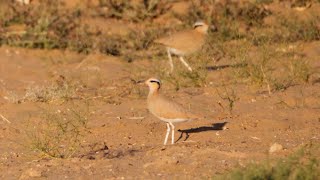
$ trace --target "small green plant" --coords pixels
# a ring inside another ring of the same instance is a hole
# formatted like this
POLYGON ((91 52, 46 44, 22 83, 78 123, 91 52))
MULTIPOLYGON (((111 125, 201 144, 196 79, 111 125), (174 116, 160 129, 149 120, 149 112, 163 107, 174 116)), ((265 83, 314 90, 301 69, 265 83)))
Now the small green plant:
POLYGON ((150 18, 152 19, 157 17, 165 13, 171 7, 168 5, 168 1, 164 0, 144 0, 142 8, 137 8, 139 9, 137 10, 142 9, 143 10, 138 12, 139 15, 140 13, 139 19, 145 20, 144 19, 150 18))
MULTIPOLYGON (((203 87, 206 83, 208 74, 207 65, 212 57, 211 57, 209 53, 204 52, 202 53, 200 52, 193 55, 187 60, 193 69, 193 71, 191 72, 186 70, 185 66, 181 65, 180 60, 179 63, 175 63, 175 69, 172 73, 168 73, 168 70, 160 70, 160 72, 158 67, 156 71, 157 71, 160 77, 160 78, 168 81, 175 86, 175 89, 178 90, 183 87, 203 87), (191 64, 191 60, 196 60, 196 61, 191 64)), ((177 60, 175 56, 173 60, 177 60)))
POLYGON ((284 37, 287 41, 291 42, 300 41, 298 40, 308 41, 319 40, 320 38, 320 30, 318 26, 320 21, 320 19, 319 15, 313 15, 312 17, 307 19, 308 20, 301 20, 297 17, 285 18, 279 18, 280 20, 281 25, 284 29, 284 37))
MULTIPOLYGON (((228 109, 228 111, 231 115, 232 114, 235 104, 239 99, 239 98, 236 94, 236 93, 233 88, 227 89, 225 85, 223 91, 223 93, 221 93, 217 88, 216 91, 218 95, 223 101, 227 101, 228 107, 227 105, 228 109)), ((223 108, 221 109, 225 110, 224 106, 220 103, 217 103, 223 108)))
POLYGON ((120 56, 124 54, 125 54, 124 49, 127 49, 125 45, 126 43, 126 42, 123 37, 112 35, 114 36, 109 36, 101 38, 98 42, 97 47, 98 45, 99 50, 101 53, 116 56, 120 56))
POLYGON ((217 39, 221 39, 222 41, 226 41, 238 39, 241 39, 245 37, 243 33, 239 32, 239 26, 240 26, 238 22, 231 22, 226 19, 221 19, 223 20, 219 22, 219 29, 217 32, 213 33, 217 38, 217 39))
POLYGON ((295 49, 299 48, 288 43, 272 45, 276 47, 272 47, 269 41, 262 43, 259 46, 247 45, 243 42, 243 47, 233 51, 232 47, 228 50, 226 55, 236 64, 242 65, 240 66, 235 66, 232 70, 232 74, 236 82, 248 83, 255 86, 260 87, 265 87, 268 91, 270 95, 272 91, 278 91, 285 90, 289 87, 294 85, 306 83, 309 81, 310 77, 313 73, 312 69, 308 63, 308 60, 295 49), (253 52, 253 48, 255 52, 250 55, 249 56, 248 52, 253 52))
POLYGON ((307 61, 306 61, 302 59, 292 59, 290 62, 289 66, 289 70, 291 78, 296 82, 299 83, 299 82, 306 83, 308 82, 309 78, 312 73, 311 74, 311 69, 307 61))
POLYGON ((271 14, 271 12, 264 8, 264 7, 254 3, 248 3, 243 6, 244 7, 239 8, 238 12, 237 13, 238 18, 243 20, 248 26, 261 26, 264 18, 271 14))
POLYGON ((256 3, 261 4, 269 4, 273 2, 273 0, 256 0, 256 3))
POLYGON ((271 163, 270 161, 254 164, 250 164, 243 168, 239 168, 231 171, 223 175, 214 177, 213 179, 240 180, 253 179, 257 179, 261 180, 266 179, 272 180, 293 179, 306 179, 311 180, 320 178, 320 169, 319 148, 319 144, 308 144, 292 155, 287 158, 283 158, 275 163, 271 163))
POLYGON ((250 64, 252 65, 251 67, 253 71, 252 72, 252 80, 260 85, 261 85, 264 83, 266 84, 269 94, 271 94, 271 85, 270 81, 272 81, 271 73, 270 73, 272 70, 272 68, 270 64, 271 59, 273 55, 272 50, 269 49, 265 47, 262 47, 262 53, 261 51, 262 56, 260 62, 259 60, 258 64, 250 64))
POLYGON ((286 76, 280 79, 274 79, 272 83, 272 89, 276 91, 281 91, 285 90, 289 87, 292 86, 292 82, 291 79, 286 79, 286 76))
POLYGON ((37 122, 32 122, 36 124, 31 125, 31 128, 27 132, 31 149, 41 153, 47 156, 57 158, 68 158, 74 156, 78 152, 84 137, 88 130, 87 123, 88 123, 89 107, 88 105, 83 109, 71 109, 67 108, 64 110, 54 110, 43 109, 41 119, 37 122))
POLYGON ((128 35, 127 40, 130 44, 134 50, 144 50, 148 48, 157 37, 162 33, 162 29, 160 28, 156 28, 158 29, 148 29, 144 31, 138 30, 140 31, 134 30, 136 31, 131 31, 128 35))
POLYGON ((252 39, 255 45, 259 46, 268 43, 276 44, 277 43, 284 43, 302 41, 316 41, 320 39, 320 31, 319 26, 320 18, 318 14, 314 14, 309 17, 310 18, 304 19, 299 18, 299 16, 293 15, 289 17, 279 15, 275 23, 268 28, 264 28, 258 29, 252 34, 247 34, 248 38, 252 39))
POLYGON ((187 13, 185 16, 174 15, 188 24, 192 24, 197 21, 199 20, 203 20, 209 22, 207 23, 212 23, 212 18, 214 15, 214 8, 213 10, 214 4, 214 0, 197 0, 199 1, 192 0, 187 13))
POLYGON ((51 49, 56 48, 63 49, 67 48, 68 43, 68 39, 71 35, 74 30, 79 24, 77 20, 80 17, 81 13, 79 10, 72 11, 64 9, 59 9, 60 5, 57 1, 40 1, 42 2, 35 6, 28 6, 28 8, 22 8, 22 6, 18 6, 12 2, 8 2, 8 8, 5 14, 10 14, 1 17, 0 21, 4 22, 5 27, 8 27, 12 25, 25 25, 26 27, 24 33, 18 32, 8 32, 4 33, 5 38, 2 39, 0 43, 15 46, 30 48, 40 48, 51 49))
POLYGON ((109 9, 107 13, 101 13, 100 16, 109 17, 118 19, 122 19, 129 20, 134 22, 138 22, 143 21, 147 19, 151 19, 155 18, 164 13, 168 10, 169 6, 168 7, 167 1, 157 0, 145 0, 141 2, 137 2, 135 3, 130 1, 122 0, 100 0, 99 2, 99 6, 103 8, 104 7, 108 7, 108 10, 109 9))
POLYGON ((99 5, 102 7, 107 7, 111 9, 108 15, 109 17, 116 18, 122 18, 123 16, 124 11, 130 8, 132 8, 131 7, 128 1, 122 0, 118 1, 112 0, 99 0, 99 5))
MULTIPOLYGON (((97 36, 101 33, 97 32, 89 32, 89 27, 86 25, 78 25, 71 33, 70 31, 70 35, 65 39, 66 41, 67 39, 65 48, 75 51, 79 53, 90 54, 88 53, 93 52, 93 48, 94 48, 96 44, 94 43, 98 43, 101 42, 94 37, 97 36)), ((102 51, 101 49, 98 50, 102 51)), ((101 48, 100 45, 99 48, 101 48)))
POLYGON ((240 55, 236 57, 239 59, 237 60, 236 61, 243 65, 235 69, 235 77, 238 78, 238 77, 243 78, 249 80, 250 83, 259 87, 266 86, 269 93, 270 95, 271 93, 272 87, 272 83, 274 79, 272 75, 273 69, 272 65, 271 60, 274 54, 272 49, 264 45, 264 46, 259 47, 257 57, 253 58, 249 58, 247 54, 248 49, 246 48, 243 50, 238 51, 240 52, 236 52, 236 56, 238 54, 240 55))

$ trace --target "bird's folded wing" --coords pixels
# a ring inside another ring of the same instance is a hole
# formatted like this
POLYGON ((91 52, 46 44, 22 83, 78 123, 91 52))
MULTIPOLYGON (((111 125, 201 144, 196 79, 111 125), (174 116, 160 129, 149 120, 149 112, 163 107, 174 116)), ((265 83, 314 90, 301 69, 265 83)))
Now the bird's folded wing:
POLYGON ((191 119, 189 120, 200 118, 187 110, 179 104, 168 99, 164 97, 158 99, 159 102, 157 103, 162 107, 159 107, 159 116, 160 116, 167 119, 191 119))
POLYGON ((189 31, 185 31, 183 32, 179 32, 175 34, 170 35, 170 36, 158 39, 153 42, 157 43, 173 48, 184 51, 190 51, 198 49, 203 43, 204 41, 204 36, 201 34, 197 32, 189 31))

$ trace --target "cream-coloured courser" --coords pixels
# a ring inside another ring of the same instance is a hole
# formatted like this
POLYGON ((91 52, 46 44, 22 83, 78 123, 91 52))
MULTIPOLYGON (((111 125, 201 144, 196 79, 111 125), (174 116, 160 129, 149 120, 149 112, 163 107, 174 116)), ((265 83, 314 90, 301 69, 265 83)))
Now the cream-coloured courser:
POLYGON ((151 78, 144 82, 149 86, 149 92, 147 100, 148 108, 151 113, 155 116, 161 120, 166 122, 167 124, 167 131, 164 142, 164 145, 166 145, 170 132, 170 128, 171 126, 172 134, 172 144, 174 144, 174 127, 173 123, 184 122, 196 119, 200 118, 199 117, 191 113, 185 109, 180 105, 160 94, 159 91, 161 84, 160 80, 153 78, 151 78))
POLYGON ((153 42, 166 46, 170 67, 170 72, 172 72, 174 68, 171 54, 178 56, 180 61, 186 66, 189 71, 192 71, 192 69, 189 65, 184 59, 183 57, 187 55, 191 54, 197 51, 202 47, 205 42, 206 37, 209 26, 205 23, 201 21, 197 21, 194 25, 192 30, 189 30, 178 32, 167 37, 157 39, 153 42))
POLYGON ((30 4, 30 0, 15 0, 23 4, 30 4))

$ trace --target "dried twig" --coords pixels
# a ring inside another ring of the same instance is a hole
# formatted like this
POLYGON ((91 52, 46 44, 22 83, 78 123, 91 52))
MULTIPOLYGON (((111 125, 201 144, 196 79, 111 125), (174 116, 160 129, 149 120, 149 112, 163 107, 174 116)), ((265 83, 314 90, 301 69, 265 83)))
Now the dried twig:
POLYGON ((88 58, 85 58, 79 63, 78 64, 75 68, 75 69, 79 69, 84 63, 88 61, 88 58))
POLYGON ((260 68, 262 73, 267 85, 269 95, 273 94, 271 93, 271 89, 270 86, 269 81, 266 76, 264 72, 264 70, 261 64, 260 68))
POLYGON ((128 119, 133 120, 141 120, 145 118, 146 117, 127 117, 128 119))
POLYGON ((0 113, 0 117, 5 121, 9 123, 11 123, 8 119, 1 114, 0 113))

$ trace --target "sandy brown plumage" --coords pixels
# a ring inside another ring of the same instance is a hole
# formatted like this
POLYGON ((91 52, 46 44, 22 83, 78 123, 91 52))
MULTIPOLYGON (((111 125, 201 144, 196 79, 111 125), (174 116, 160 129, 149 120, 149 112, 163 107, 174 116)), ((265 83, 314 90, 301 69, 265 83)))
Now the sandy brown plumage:
POLYGON ((159 90, 161 86, 160 80, 153 78, 151 78, 146 81, 146 83, 149 87, 149 92, 147 100, 148 108, 149 111, 155 116, 161 120, 166 122, 167 124, 167 132, 164 143, 165 145, 167 142, 170 131, 170 127, 171 127, 172 133, 172 144, 174 144, 174 127, 173 123, 184 122, 197 119, 200 117, 196 115, 195 115, 184 108, 179 104, 160 94, 159 90))
POLYGON ((170 48, 173 48, 181 52, 181 55, 185 56, 186 55, 191 54, 197 51, 201 48, 205 41, 205 37, 204 34, 194 30, 188 30, 190 31, 185 31, 176 33, 171 35, 167 37, 162 38, 155 40, 155 42, 163 45, 170 48))
POLYGON ((166 122, 171 122, 180 121, 176 119, 181 119, 181 121, 185 121, 192 120, 198 118, 197 116, 189 112, 179 104, 156 92, 148 96, 147 103, 148 101, 148 108, 151 113, 162 120, 167 118, 166 122))
POLYGON ((174 67, 171 54, 177 55, 178 56, 180 61, 186 66, 189 71, 192 71, 192 69, 189 65, 184 59, 183 56, 185 56, 193 53, 199 50, 203 45, 204 44, 208 29, 208 25, 203 22, 196 22, 193 29, 179 32, 169 35, 169 36, 157 39, 153 42, 163 45, 167 48, 167 52, 169 60, 170 67, 170 71, 172 72, 174 67))

